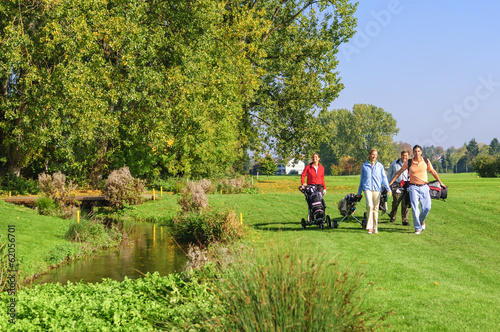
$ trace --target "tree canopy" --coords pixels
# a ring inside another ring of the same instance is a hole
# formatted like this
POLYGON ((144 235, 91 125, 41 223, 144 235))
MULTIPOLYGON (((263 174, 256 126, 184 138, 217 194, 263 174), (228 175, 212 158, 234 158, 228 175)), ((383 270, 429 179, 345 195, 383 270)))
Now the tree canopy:
POLYGON ((1 142, 0 167, 14 174, 60 170, 77 177, 99 180, 103 174, 126 164, 134 175, 149 177, 168 175, 208 176, 238 168, 246 161, 248 149, 258 152, 271 148, 284 155, 300 155, 317 140, 318 126, 313 115, 320 109, 326 108, 343 87, 336 72, 338 47, 353 35, 356 21, 353 16, 356 6, 345 0, 277 0, 255 1, 188 0, 159 2, 150 0, 87 1, 67 0, 16 1, 0 0, 0 32, 2 41, 0 59, 0 136, 1 142))
POLYGON ((350 156, 360 165, 367 160, 369 150, 373 148, 378 150, 379 159, 378 160, 385 164, 390 163, 397 155, 396 151, 398 146, 393 143, 392 137, 398 133, 396 121, 391 114, 373 105, 360 104, 356 104, 351 111, 343 109, 324 111, 319 114, 318 121, 323 128, 325 134, 322 142, 320 146, 320 154, 323 162, 329 170, 331 165, 339 165, 341 157, 350 156))

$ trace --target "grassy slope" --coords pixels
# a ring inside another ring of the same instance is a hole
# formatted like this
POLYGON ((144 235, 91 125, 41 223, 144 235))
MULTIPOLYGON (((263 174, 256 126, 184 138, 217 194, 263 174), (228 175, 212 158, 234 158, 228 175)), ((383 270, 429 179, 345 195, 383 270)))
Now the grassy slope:
POLYGON ((16 254, 20 262, 21 277, 29 277, 36 273, 39 273, 47 268, 44 258, 47 253, 57 245, 68 243, 63 237, 68 228, 68 225, 70 221, 52 217, 42 216, 35 211, 26 207, 18 206, 0 200, 0 242, 6 242, 7 239, 8 225, 15 225, 16 249, 16 254))

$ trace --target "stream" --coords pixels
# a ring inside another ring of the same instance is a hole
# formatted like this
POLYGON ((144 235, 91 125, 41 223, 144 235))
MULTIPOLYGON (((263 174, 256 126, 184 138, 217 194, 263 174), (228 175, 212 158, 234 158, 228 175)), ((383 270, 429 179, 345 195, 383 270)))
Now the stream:
POLYGON ((162 276, 182 271, 187 259, 185 253, 169 236, 165 227, 147 223, 139 223, 126 227, 127 238, 123 240, 119 248, 101 252, 94 256, 54 269, 34 280, 32 284, 51 283, 58 283, 65 284, 69 281, 75 283, 81 281, 85 283, 101 282, 104 277, 119 281, 123 281, 125 277, 132 279, 142 277, 144 273, 158 271, 162 276))

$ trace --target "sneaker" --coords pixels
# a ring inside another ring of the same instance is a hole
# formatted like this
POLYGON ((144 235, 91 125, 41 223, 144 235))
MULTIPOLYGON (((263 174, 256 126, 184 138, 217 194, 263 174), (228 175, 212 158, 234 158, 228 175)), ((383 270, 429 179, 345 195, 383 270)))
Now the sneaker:
POLYGON ((421 224, 422 230, 425 230, 426 228, 425 222, 421 224))
POLYGON ((374 234, 378 234, 378 228, 374 228, 374 234))
POLYGON ((404 226, 410 226, 410 223, 407 221, 403 221, 402 224, 404 226))
POLYGON ((371 229, 367 231, 368 234, 372 234, 372 230, 371 229))
POLYGON ((415 234, 417 235, 421 234, 421 230, 415 230, 415 234))

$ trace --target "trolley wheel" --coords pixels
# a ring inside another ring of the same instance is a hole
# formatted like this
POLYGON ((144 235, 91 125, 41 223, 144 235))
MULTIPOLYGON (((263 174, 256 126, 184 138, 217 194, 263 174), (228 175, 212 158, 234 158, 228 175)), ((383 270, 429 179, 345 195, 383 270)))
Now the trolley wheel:
POLYGON ((324 227, 324 222, 321 222, 319 226, 321 230, 322 229, 323 230, 325 226, 324 227))
POLYGON ((368 219, 367 212, 364 212, 364 219, 367 220, 368 219))
POLYGON ((333 228, 338 228, 338 223, 337 219, 333 219, 333 228))
POLYGON ((326 218, 326 222, 328 227, 330 228, 332 227, 332 223, 329 215, 327 215, 326 218))
POLYGON ((303 231, 306 227, 306 222, 304 218, 302 218, 301 220, 301 224, 303 231))

